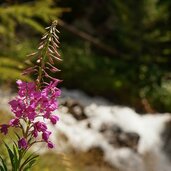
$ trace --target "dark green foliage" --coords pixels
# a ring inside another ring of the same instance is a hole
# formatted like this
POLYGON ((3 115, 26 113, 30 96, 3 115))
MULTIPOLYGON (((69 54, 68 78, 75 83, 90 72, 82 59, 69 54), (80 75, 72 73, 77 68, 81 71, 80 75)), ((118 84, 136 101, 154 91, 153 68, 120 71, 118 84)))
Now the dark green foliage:
MULTIPOLYGON (((65 0, 66 1, 60 1, 60 5, 64 6, 72 6, 73 12, 64 14, 63 18, 70 23, 81 30, 83 30, 92 35, 108 46, 113 48, 117 52, 116 56, 95 47, 87 42, 84 44, 80 40, 70 36, 66 33, 63 33, 66 37, 64 41, 67 42, 68 46, 65 45, 64 50, 64 57, 69 62, 68 66, 65 66, 67 71, 64 75, 67 86, 82 88, 88 92, 95 95, 99 94, 104 95, 122 104, 126 104, 136 107, 137 103, 142 106, 141 102, 141 98, 149 98, 151 105, 155 107, 154 101, 150 99, 154 97, 154 96, 149 97, 149 93, 156 92, 156 87, 160 87, 164 82, 170 80, 171 50, 171 29, 170 25, 171 11, 171 1, 163 0, 165 1, 142 0, 138 1, 130 0, 126 1, 122 0, 121 1, 111 0, 107 2, 104 0, 98 0, 90 1, 82 0, 82 3, 78 3, 73 0, 69 1, 65 0), (74 83, 69 81, 66 79, 73 80, 74 78, 74 83), (76 75, 76 77, 71 76, 71 74, 76 75), (86 65, 83 64, 86 59, 86 65), (80 48, 83 51, 80 53, 80 48)), ((157 108, 160 111, 164 111, 163 109, 157 108)), ((158 91, 162 91, 160 88, 158 91)))
POLYGON ((44 31, 44 26, 48 24, 55 19, 57 19, 64 9, 58 8, 54 5, 54 0, 39 0, 37 1, 33 1, 25 2, 20 4, 16 1, 11 2, 9 1, 4 1, 4 3, 1 3, 0 10, 0 38, 1 42, 0 47, 0 73, 1 75, 0 82, 7 82, 12 83, 16 81, 16 79, 30 80, 30 77, 25 77, 21 75, 21 71, 25 66, 24 62, 26 59, 26 55, 32 52, 37 48, 35 45, 37 42, 36 40, 40 33, 42 34, 44 31))
POLYGON ((26 3, 18 4, 18 3, 10 5, 11 4, 5 3, 0 9, 0 13, 1 13, 0 17, 1 25, 0 30, 0 34, 4 36, 5 35, 8 37, 15 37, 15 32, 16 34, 17 29, 22 30, 23 28, 28 29, 24 26, 27 25, 32 29, 42 33, 44 32, 44 28, 42 24, 44 23, 44 24, 54 20, 62 13, 62 9, 60 8, 55 7, 54 4, 53 0, 39 0, 37 1, 31 1, 26 3))
POLYGON ((164 82, 161 87, 157 86, 156 86, 154 90, 148 93, 147 96, 149 100, 154 106, 154 108, 158 110, 158 111, 165 112, 171 112, 171 83, 169 82, 164 82))
POLYGON ((2 83, 4 81, 10 83, 12 83, 16 81, 16 79, 21 79, 26 81, 30 81, 31 79, 29 77, 25 77, 21 75, 21 69, 23 69, 24 65, 23 66, 23 62, 20 62, 14 59, 9 58, 5 57, 0 57, 0 73, 1 77, 0 82, 2 83))
POLYGON ((95 46, 88 41, 82 40, 72 33, 68 32, 61 28, 61 32, 60 37, 63 57, 64 61, 62 64, 63 71, 60 78, 64 80, 62 85, 71 88, 77 88, 82 89, 87 92, 94 95, 103 95, 118 103, 133 106, 133 107, 142 106, 141 101, 142 98, 147 98, 153 107, 160 111, 170 110, 169 105, 169 100, 166 102, 163 98, 162 92, 164 92, 162 86, 165 82, 170 81, 171 76, 171 72, 170 68, 171 64, 171 11, 171 1, 167 0, 141 0, 137 1, 131 0, 95 0, 91 1, 83 0, 79 1, 71 0, 41 0, 37 1, 31 0, 25 1, 18 1, 18 3, 1 3, 0 11, 2 15, 0 17, 1 24, 0 29, 0 38, 2 43, 0 45, 0 63, 0 74, 3 75, 0 79, 4 81, 12 77, 13 81, 17 77, 21 68, 24 67, 23 62, 25 55, 33 51, 36 47, 37 40, 39 40, 39 34, 42 30, 44 25, 62 14, 63 9, 58 7, 71 8, 70 13, 64 13, 61 18, 66 22, 80 30, 84 31, 113 49, 117 55, 114 55, 95 46), (1 64, 1 57, 4 61, 4 56, 11 56, 6 63, 1 64), (20 62, 20 67, 16 67, 10 63, 20 62), (18 72, 15 74, 9 74, 15 71, 14 70, 18 72))

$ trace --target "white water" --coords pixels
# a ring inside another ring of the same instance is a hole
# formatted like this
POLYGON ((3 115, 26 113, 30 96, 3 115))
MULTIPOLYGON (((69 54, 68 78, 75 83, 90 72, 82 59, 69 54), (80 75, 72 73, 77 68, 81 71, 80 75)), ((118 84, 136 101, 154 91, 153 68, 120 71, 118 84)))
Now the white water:
MULTIPOLYGON (((171 165, 168 161, 165 154, 162 150, 162 143, 161 134, 164 129, 165 123, 171 119, 170 114, 144 115, 139 115, 133 110, 127 107, 121 107, 109 104, 108 102, 102 99, 98 98, 93 99, 88 97, 81 92, 77 91, 70 92, 72 91, 63 90, 63 99, 67 97, 80 101, 85 107, 85 112, 88 117, 88 119, 81 121, 77 121, 72 115, 68 115, 66 106, 61 108, 59 114, 61 119, 57 126, 57 130, 62 133, 68 137, 68 144, 74 148, 82 151, 86 151, 93 147, 99 147, 103 149, 104 153, 104 160, 105 160, 122 171, 171 171, 171 165), (140 136, 140 140, 138 146, 137 152, 129 148, 115 148, 109 144, 106 138, 98 131, 103 123, 117 125, 126 131, 137 132, 140 136), (88 123, 91 123, 91 129, 86 127, 88 123)), ((63 148, 66 146, 64 144, 63 148)))
MULTIPOLYGON (((90 98, 81 92, 77 91, 68 91, 63 88, 61 100, 64 100, 70 98, 78 100, 85 108, 85 113, 88 117, 87 119, 80 121, 76 120, 73 116, 68 114, 68 109, 65 107, 61 107, 60 110, 56 111, 60 117, 60 121, 55 128, 49 125, 50 129, 52 129, 53 133, 52 141, 56 141, 57 151, 63 151, 67 150, 71 147, 77 150, 86 151, 94 147, 99 147, 103 150, 104 154, 104 160, 108 162, 112 165, 118 168, 122 171, 171 171, 171 165, 162 149, 163 142, 161 138, 161 134, 164 129, 165 123, 171 119, 170 114, 162 114, 152 115, 150 114, 142 116, 138 114, 133 110, 127 107, 121 107, 110 104, 106 101, 100 98, 90 98), (100 127, 105 123, 109 125, 114 124, 119 126, 125 131, 137 132, 140 136, 140 140, 138 146, 137 153, 136 151, 126 147, 120 148, 114 147, 108 143, 108 141, 103 134, 99 132, 100 127), (60 137, 61 133, 67 137, 68 141, 63 141, 60 137), (91 124, 91 128, 86 127, 88 123, 91 124)), ((5 104, 1 104, 1 106, 5 104)))

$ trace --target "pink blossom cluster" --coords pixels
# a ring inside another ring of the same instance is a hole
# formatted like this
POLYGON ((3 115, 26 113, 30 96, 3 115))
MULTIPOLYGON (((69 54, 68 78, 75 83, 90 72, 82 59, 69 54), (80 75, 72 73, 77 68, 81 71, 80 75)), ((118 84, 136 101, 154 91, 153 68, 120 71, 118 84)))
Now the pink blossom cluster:
POLYGON ((5 124, 1 125, 0 131, 5 134, 9 133, 8 132, 8 128, 11 127, 17 127, 22 129, 23 135, 24 136, 19 139, 18 144, 19 148, 25 148, 25 149, 34 143, 39 142, 46 142, 49 148, 53 148, 53 144, 52 143, 49 139, 51 133, 48 129, 47 124, 46 126, 45 120, 49 120, 53 125, 55 125, 59 119, 58 116, 53 114, 53 113, 58 107, 57 97, 59 97, 61 93, 61 91, 57 88, 56 87, 58 82, 56 81, 49 84, 43 89, 41 90, 37 89, 37 88, 34 82, 24 82, 18 79, 17 83, 19 89, 17 97, 11 101, 9 103, 11 107, 11 111, 14 113, 15 117, 14 119, 10 120, 9 124, 5 124), (39 117, 43 117, 43 121, 37 121, 38 116, 39 117), (26 126, 26 128, 23 127, 23 122, 25 122, 26 126), (29 140, 34 139, 34 142, 29 140), (41 134, 41 138, 40 140, 40 136, 41 134))

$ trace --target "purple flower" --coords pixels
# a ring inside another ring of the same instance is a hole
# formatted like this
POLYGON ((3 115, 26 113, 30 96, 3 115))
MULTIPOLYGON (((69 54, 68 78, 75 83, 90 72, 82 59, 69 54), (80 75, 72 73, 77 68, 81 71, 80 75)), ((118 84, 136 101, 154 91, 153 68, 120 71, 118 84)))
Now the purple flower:
POLYGON ((8 103, 11 105, 12 110, 16 111, 15 110, 17 109, 18 105, 18 101, 16 100, 12 100, 8 103))
POLYGON ((3 125, 0 125, 1 129, 0 127, 1 134, 2 132, 5 136, 8 132, 8 129, 9 125, 5 124, 1 124, 3 125))
POLYGON ((49 106, 48 106, 51 111, 53 111, 57 109, 58 108, 58 104, 55 99, 55 101, 50 100, 52 101, 49 102, 49 106))
POLYGON ((51 123, 55 125, 59 119, 60 118, 56 115, 51 115, 50 118, 51 123))
MULTIPOLYGON (((51 123, 55 125, 59 119, 59 117, 55 115, 52 114, 58 107, 57 97, 60 96, 61 91, 56 87, 56 86, 58 82, 56 81, 52 82, 45 87, 41 90, 40 89, 36 89, 36 86, 34 82, 29 82, 29 83, 18 80, 17 82, 19 90, 18 92, 18 96, 14 99, 9 102, 9 103, 11 107, 11 111, 15 114, 15 118, 11 120, 10 119, 9 125, 1 125, 0 130, 2 133, 7 134, 8 130, 8 127, 15 127, 19 126, 20 122, 20 119, 25 121, 25 122, 29 123, 29 129, 28 135, 32 134, 33 139, 34 138, 38 137, 39 132, 41 132, 43 141, 46 142, 49 148, 53 148, 53 143, 49 141, 49 136, 50 138, 51 133, 47 128, 46 124, 43 122, 37 121, 36 123, 35 118, 40 117, 44 119, 48 119, 52 122, 51 123)), ((19 149, 20 148, 26 148, 30 145, 27 141, 27 137, 23 138, 21 138, 18 142, 19 149)), ((22 127, 18 127, 21 128, 22 130, 22 127)))
POLYGON ((9 123, 9 125, 13 127, 17 127, 19 124, 19 119, 17 118, 13 119, 11 119, 9 123))
POLYGON ((56 87, 59 81, 60 80, 56 81, 51 81, 48 86, 45 87, 42 91, 42 92, 44 95, 51 94, 51 98, 55 98, 55 99, 60 96, 61 92, 60 89, 59 89, 56 87))
POLYGON ((36 87, 34 82, 31 82, 27 83, 20 80, 17 80, 16 84, 17 83, 18 84, 18 88, 19 88, 18 94, 20 97, 24 97, 28 94, 32 95, 35 90, 36 87))
POLYGON ((47 142, 51 133, 50 131, 44 131, 42 134, 42 139, 47 142))
POLYGON ((35 123, 34 126, 35 127, 37 131, 42 132, 46 131, 47 127, 45 123, 39 121, 35 123))
POLYGON ((16 117, 20 118, 23 114, 26 107, 26 106, 23 101, 24 100, 20 99, 16 98, 16 99, 9 102, 10 106, 11 104, 11 108, 12 112, 16 115, 16 117))
POLYGON ((34 129, 32 132, 33 136, 36 138, 38 136, 38 132, 37 129, 34 129))
POLYGON ((27 116, 29 120, 33 121, 35 119, 36 115, 35 108, 31 107, 33 106, 28 106, 26 109, 25 114, 26 112, 26 118, 27 116))
POLYGON ((21 150, 21 148, 26 149, 28 147, 27 140, 24 138, 22 138, 18 141, 18 145, 21 150))
POLYGON ((48 148, 54 148, 54 146, 52 142, 50 141, 48 141, 48 148))
MULTIPOLYGON (((36 90, 36 87, 34 82, 31 82, 27 83, 20 80, 18 80, 17 83, 19 88, 18 95, 15 99, 9 102, 12 111, 18 119, 23 118, 23 117, 28 118, 32 123, 37 116, 41 116, 45 118, 46 119, 50 119, 52 123, 52 124, 56 124, 57 120, 58 122, 58 117, 53 115, 52 116, 52 112, 56 110, 58 107, 58 103, 56 98, 60 95, 60 91, 56 86, 58 82, 52 82, 48 85, 42 90, 36 90)), ((17 124, 15 123, 14 123, 15 126, 17 124)), ((11 123, 12 124, 13 126, 13 123, 11 123)))

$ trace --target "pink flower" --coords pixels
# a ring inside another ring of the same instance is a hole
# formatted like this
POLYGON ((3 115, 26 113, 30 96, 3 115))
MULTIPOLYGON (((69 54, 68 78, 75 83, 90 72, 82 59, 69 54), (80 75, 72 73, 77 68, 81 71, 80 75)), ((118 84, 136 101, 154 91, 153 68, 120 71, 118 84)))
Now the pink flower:
POLYGON ((23 149, 21 148, 26 149, 28 146, 27 142, 25 138, 21 138, 18 142, 18 145, 20 149, 23 149))
POLYGON ((54 148, 54 146, 52 142, 50 141, 48 141, 48 148, 54 148))
POLYGON ((35 119, 36 115, 35 108, 31 107, 33 106, 29 106, 25 109, 26 117, 28 117, 29 120, 33 121, 35 119))
POLYGON ((25 97, 27 93, 28 94, 33 95, 31 94, 35 92, 34 91, 36 87, 34 82, 31 82, 27 83, 20 80, 16 80, 18 81, 16 83, 18 84, 19 92, 18 90, 18 95, 21 97, 25 97))
POLYGON ((19 119, 17 118, 13 119, 11 119, 9 123, 9 125, 13 127, 13 126, 16 127, 19 125, 19 119))
POLYGON ((50 131, 44 131, 42 134, 42 139, 47 142, 51 133, 50 131))
POLYGON ((60 118, 56 115, 51 115, 50 118, 51 123, 55 125, 59 119, 60 118))
MULTIPOLYGON (((40 132, 42 135, 42 140, 47 143, 47 144, 49 148, 53 148, 53 144, 49 140, 51 133, 48 129, 45 123, 39 121, 35 122, 35 118, 40 117, 44 119, 48 119, 52 122, 51 123, 55 125, 59 119, 59 117, 55 115, 52 114, 58 107, 57 97, 60 96, 61 91, 57 88, 56 87, 56 86, 58 82, 56 81, 52 82, 45 87, 41 90, 37 90, 34 82, 29 82, 29 83, 18 80, 17 82, 19 90, 18 92, 18 96, 14 99, 9 102, 9 103, 11 107, 11 111, 15 114, 15 118, 11 120, 10 119, 9 125, 1 125, 0 130, 2 133, 7 134, 9 126, 10 127, 17 127, 21 123, 20 120, 27 122, 27 124, 29 123, 29 129, 28 135, 33 135, 31 136, 35 138, 39 136, 38 135, 40 132)), ((26 148, 29 146, 29 142, 27 142, 27 137, 23 138, 21 138, 18 142, 19 149, 20 148, 26 148)), ((22 130, 22 127, 18 127, 21 128, 22 130)))
POLYGON ((46 131, 47 127, 45 124, 45 123, 39 121, 34 124, 34 125, 37 131, 42 132, 46 131))
POLYGON ((19 117, 23 116, 24 111, 26 107, 26 106, 23 101, 22 99, 16 99, 9 102, 10 106, 11 104, 11 108, 12 112, 17 116, 15 117, 19 117))
POLYGON ((49 83, 50 84, 46 86, 42 91, 42 92, 46 97, 47 94, 51 94, 51 98, 55 98, 55 99, 61 95, 61 90, 56 87, 59 81, 60 80, 56 81, 58 80, 54 81, 52 81, 49 83))
POLYGON ((1 129, 0 127, 1 134, 2 132, 5 136, 8 132, 8 129, 9 125, 5 124, 1 125, 0 124, 1 129))
POLYGON ((36 138, 38 136, 38 132, 37 129, 34 129, 32 132, 33 136, 36 138))
POLYGON ((8 103, 11 105, 12 110, 16 111, 15 110, 17 109, 18 105, 18 101, 16 100, 12 100, 8 103))

